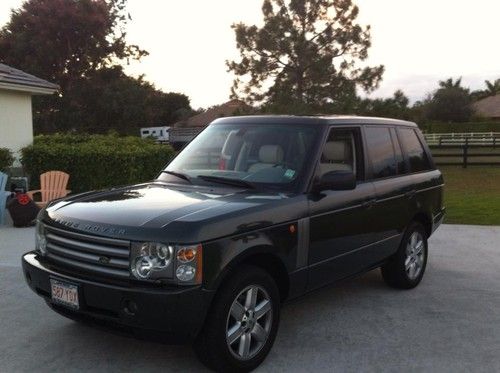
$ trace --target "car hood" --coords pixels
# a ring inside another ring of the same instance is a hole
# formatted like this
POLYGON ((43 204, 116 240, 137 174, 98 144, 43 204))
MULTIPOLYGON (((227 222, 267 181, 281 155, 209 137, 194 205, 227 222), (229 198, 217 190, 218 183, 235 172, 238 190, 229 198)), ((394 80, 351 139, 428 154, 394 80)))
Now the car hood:
POLYGON ((227 188, 213 189, 202 187, 155 183, 151 183, 100 192, 87 193, 66 198, 49 205, 42 218, 50 224, 72 230, 82 231, 104 236, 115 237, 119 236, 134 239, 156 239, 180 242, 199 242, 250 230, 278 223, 290 219, 290 204, 297 203, 296 199, 283 194, 258 192, 252 193, 239 189, 227 188))

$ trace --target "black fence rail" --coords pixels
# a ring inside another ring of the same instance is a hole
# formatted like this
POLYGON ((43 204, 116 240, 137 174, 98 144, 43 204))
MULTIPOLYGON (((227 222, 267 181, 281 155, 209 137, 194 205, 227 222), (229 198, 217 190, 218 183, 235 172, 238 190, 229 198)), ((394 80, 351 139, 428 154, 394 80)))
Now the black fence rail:
POLYGON ((436 164, 441 165, 461 165, 464 169, 471 165, 488 166, 500 165, 500 148, 497 152, 497 146, 500 145, 500 137, 494 136, 488 141, 484 141, 478 142, 477 139, 464 138, 463 144, 446 143, 445 139, 436 145, 429 145, 436 164), (454 161, 442 160, 444 158, 457 158, 454 161))

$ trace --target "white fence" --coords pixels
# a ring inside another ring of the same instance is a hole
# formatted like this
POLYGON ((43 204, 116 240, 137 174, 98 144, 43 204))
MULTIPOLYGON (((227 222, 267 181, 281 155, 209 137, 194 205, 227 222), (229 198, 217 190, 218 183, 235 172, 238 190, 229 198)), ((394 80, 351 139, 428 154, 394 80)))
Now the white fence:
POLYGON ((495 146, 500 144, 500 132, 478 132, 476 133, 473 132, 469 133, 431 133, 423 134, 428 144, 432 146, 435 145, 439 146, 442 145, 462 145, 469 144, 474 145, 495 146))

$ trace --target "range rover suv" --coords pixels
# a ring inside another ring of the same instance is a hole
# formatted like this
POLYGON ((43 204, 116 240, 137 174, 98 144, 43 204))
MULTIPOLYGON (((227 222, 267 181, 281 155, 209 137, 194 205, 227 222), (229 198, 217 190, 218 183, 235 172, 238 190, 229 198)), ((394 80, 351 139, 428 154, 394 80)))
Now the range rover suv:
POLYGON ((27 283, 56 312, 75 320, 86 320, 126 329, 140 335, 155 336, 175 342, 192 342, 202 362, 216 371, 249 371, 259 365, 270 351, 277 333, 282 303, 330 283, 380 267, 383 278, 392 287, 407 289, 417 286, 424 275, 428 252, 427 240, 443 220, 443 177, 435 166, 420 131, 414 123, 380 118, 343 117, 248 116, 217 119, 199 135, 151 182, 72 196, 52 202, 37 217, 36 248, 22 257, 23 269, 27 283))

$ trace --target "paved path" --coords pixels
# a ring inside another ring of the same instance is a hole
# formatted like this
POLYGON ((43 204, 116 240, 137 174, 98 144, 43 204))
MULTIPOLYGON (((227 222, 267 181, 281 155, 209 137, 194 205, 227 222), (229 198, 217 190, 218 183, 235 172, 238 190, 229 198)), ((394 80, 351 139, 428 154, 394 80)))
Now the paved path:
MULTIPOLYGON (((453 226, 445 224, 431 240, 431 250, 427 272, 421 285, 412 291, 396 291, 385 286, 378 271, 373 271, 359 278, 320 290, 288 305, 283 309, 281 326, 275 345, 268 358, 258 371, 263 372, 431 372, 500 372, 500 227, 453 226)), ((19 266, 19 256, 33 245, 34 229, 0 228, 0 372, 32 371, 43 372, 87 370, 112 372, 127 371, 158 371, 169 372, 204 371, 189 347, 164 345, 132 339, 77 324, 50 311, 41 299, 34 295, 25 284, 19 266)))

